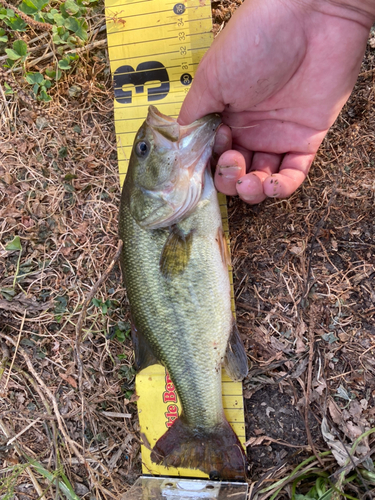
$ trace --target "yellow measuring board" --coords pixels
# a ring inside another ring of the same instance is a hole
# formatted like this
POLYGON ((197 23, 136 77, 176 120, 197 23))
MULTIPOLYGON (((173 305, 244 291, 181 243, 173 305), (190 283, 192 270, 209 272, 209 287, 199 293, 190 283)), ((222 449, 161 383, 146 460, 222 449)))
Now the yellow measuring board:
MULTIPOLYGON (((177 118, 182 103, 188 91, 199 63, 212 41, 212 22, 210 0, 185 0, 180 2, 165 0, 105 0, 108 48, 114 84, 114 110, 120 181, 122 186, 126 173, 135 135, 145 119, 149 104, 155 105, 162 113, 177 118)), ((137 402, 141 431, 151 447, 168 428, 181 410, 177 395, 167 394, 173 385, 164 368, 158 364, 141 371, 136 378, 136 392, 139 397, 137 402)), ((230 381, 223 370, 222 389, 225 415, 243 444, 246 440, 245 433, 242 384, 230 381)), ((209 477, 198 470, 164 468, 151 462, 150 451, 146 446, 142 446, 143 473, 168 476, 209 477)), ((220 208, 222 213, 224 234, 229 242, 229 230, 225 195, 219 195, 220 208)), ((230 268, 232 306, 234 310, 233 276, 230 268)))

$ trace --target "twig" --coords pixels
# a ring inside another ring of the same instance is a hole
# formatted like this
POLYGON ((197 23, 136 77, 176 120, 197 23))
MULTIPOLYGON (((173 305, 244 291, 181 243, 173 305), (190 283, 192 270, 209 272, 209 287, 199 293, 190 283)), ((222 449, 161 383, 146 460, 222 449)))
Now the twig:
MULTIPOLYGON (((46 497, 44 495, 43 491, 38 482, 34 474, 29 466, 28 465, 25 469, 29 476, 38 495, 39 500, 46 500, 46 497)), ((10 434, 10 433, 4 422, 0 419, 0 427, 2 431, 6 438, 9 438, 10 434)), ((21 458, 23 455, 21 448, 16 444, 14 446, 17 453, 21 458)))
MULTIPOLYGON (((336 198, 337 194, 338 187, 342 177, 343 169, 344 164, 345 166, 345 160, 339 169, 334 186, 333 186, 331 195, 326 207, 323 215, 316 227, 316 229, 310 242, 307 260, 308 260, 308 269, 303 296, 305 299, 309 292, 309 284, 311 276, 312 264, 312 257, 314 248, 314 244, 318 236, 320 231, 324 225, 329 213, 330 208, 336 198)), ((344 159, 350 157, 353 151, 354 143, 354 139, 356 136, 359 128, 358 126, 354 126, 351 132, 349 141, 349 145, 348 149, 344 152, 344 159)))
POLYGON ((298 449, 305 448, 308 446, 302 445, 294 445, 287 442, 283 440, 279 440, 266 436, 258 436, 257 438, 253 437, 246 441, 244 445, 246 446, 244 447, 251 446, 258 446, 263 444, 263 441, 268 442, 266 441, 271 442, 288 447, 296 448, 298 449), (258 440, 262 440, 261 442, 257 443, 258 440), (254 445, 253 443, 254 440, 254 445))
POLYGON ((81 338, 82 334, 82 328, 88 306, 89 306, 96 293, 102 284, 108 277, 114 266, 118 260, 121 254, 123 244, 122 240, 119 240, 117 249, 116 253, 108 267, 95 284, 87 295, 83 304, 81 312, 77 322, 76 331, 75 354, 76 363, 78 368, 79 376, 78 374, 79 382, 79 389, 82 393, 82 385, 83 367, 80 355, 81 338))
POLYGON ((18 439, 19 437, 41 420, 41 418, 37 418, 37 419, 33 421, 22 430, 16 435, 7 442, 7 446, 8 446, 18 439))
MULTIPOLYGON (((86 460, 79 451, 77 447, 75 442, 71 439, 69 435, 66 431, 63 422, 58 406, 57 402, 55 397, 51 391, 46 385, 34 368, 32 363, 28 355, 25 350, 21 347, 19 347, 19 352, 24 359, 29 370, 45 393, 46 393, 52 404, 56 415, 59 428, 67 443, 69 443, 77 457, 85 464, 86 460)), ((0 332, 0 337, 1 337, 9 342, 16 347, 16 342, 10 337, 0 332)))
POLYGON ((4 0, 0 0, 0 4, 4 5, 7 9, 11 9, 12 10, 29 25, 39 30, 52 32, 52 25, 48 23, 44 23, 36 21, 32 18, 14 6, 10 4, 4 0))
POLYGON ((14 354, 12 360, 9 370, 7 379, 5 383, 4 390, 5 392, 11 375, 11 373, 15 359, 19 345, 20 340, 23 329, 26 316, 26 311, 25 309, 21 324, 19 334, 17 339, 17 343, 16 345, 14 354))
POLYGON ((236 302, 237 307, 242 308, 248 311, 251 311, 256 312, 262 314, 279 317, 281 319, 285 321, 291 321, 291 319, 281 314, 282 313, 268 311, 254 307, 251 306, 243 302, 236 302))
POLYGON ((315 321, 314 316, 315 313, 314 308, 310 308, 310 319, 308 331, 309 337, 309 350, 308 371, 306 392, 305 396, 306 400, 305 405, 305 425, 308 442, 313 452, 323 469, 324 469, 324 464, 322 460, 317 451, 311 435, 308 418, 309 417, 310 403, 310 397, 312 381, 312 368, 314 356, 315 337, 314 334, 315 321))
MULTIPOLYGON (((81 410, 82 430, 84 430, 84 416, 85 402, 83 394, 83 366, 81 356, 82 327, 86 314, 87 309, 95 295, 97 291, 105 280, 107 279, 115 264, 119 259, 122 249, 123 244, 122 240, 119 240, 117 250, 115 255, 107 269, 103 273, 87 295, 83 304, 81 313, 78 319, 76 330, 76 336, 74 354, 76 365, 78 369, 78 383, 81 402, 81 410)), ((84 446, 84 435, 82 435, 82 441, 84 446)))

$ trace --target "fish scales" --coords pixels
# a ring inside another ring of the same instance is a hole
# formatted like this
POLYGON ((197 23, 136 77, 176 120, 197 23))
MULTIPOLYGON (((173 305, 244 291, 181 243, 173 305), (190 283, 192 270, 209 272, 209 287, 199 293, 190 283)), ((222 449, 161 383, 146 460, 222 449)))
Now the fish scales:
POLYGON ((166 366, 175 385, 187 418, 198 427, 217 424, 222 420, 221 385, 221 366, 227 344, 232 321, 230 302, 230 288, 227 267, 222 261, 219 245, 216 240, 218 231, 221 226, 221 216, 211 178, 208 177, 210 192, 209 203, 197 209, 189 218, 180 224, 183 228, 195 227, 190 259, 184 273, 171 280, 166 279, 161 275, 159 263, 160 256, 168 236, 168 231, 158 229, 154 231, 142 230, 134 220, 129 212, 124 210, 122 216, 128 220, 122 222, 127 228, 124 243, 123 259, 127 261, 131 270, 127 277, 128 293, 133 321, 148 339, 156 356, 166 366))
POLYGON ((231 310, 230 287, 227 265, 226 244, 223 232, 220 211, 212 176, 206 167, 220 120, 217 115, 209 115, 187 127, 180 127, 176 121, 160 113, 151 105, 147 119, 137 134, 122 193, 120 213, 120 236, 123 241, 121 264, 131 311, 136 360, 140 368, 160 361, 167 369, 181 402, 182 414, 156 444, 151 455, 152 460, 165 465, 198 468, 215 477, 226 479, 243 479, 245 466, 244 454, 240 444, 224 415, 221 392, 221 368, 225 359, 229 375, 240 380, 247 372, 247 359, 235 328, 231 310))

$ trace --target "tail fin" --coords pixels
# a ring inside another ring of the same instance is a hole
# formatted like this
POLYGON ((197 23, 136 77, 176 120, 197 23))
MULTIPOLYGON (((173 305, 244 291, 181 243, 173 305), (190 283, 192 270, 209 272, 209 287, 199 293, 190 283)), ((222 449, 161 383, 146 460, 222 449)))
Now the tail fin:
POLYGON ((167 467, 181 467, 201 470, 209 475, 211 479, 232 480, 246 480, 246 457, 242 447, 235 433, 226 419, 220 424, 209 430, 193 430, 185 421, 182 415, 156 443, 151 454, 152 461, 167 467))

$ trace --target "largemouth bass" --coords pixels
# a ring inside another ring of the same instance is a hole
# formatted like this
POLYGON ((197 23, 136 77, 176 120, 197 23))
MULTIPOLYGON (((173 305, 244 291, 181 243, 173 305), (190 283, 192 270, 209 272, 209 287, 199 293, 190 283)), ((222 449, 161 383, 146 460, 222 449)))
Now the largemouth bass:
POLYGON ((188 126, 181 126, 173 119, 160 113, 155 107, 150 106, 147 118, 136 136, 122 193, 120 213, 120 237, 123 241, 121 264, 132 315, 136 367, 140 369, 158 362, 167 368, 181 402, 182 414, 153 447, 151 458, 154 462, 169 466, 201 469, 212 477, 223 479, 245 479, 246 461, 242 447, 224 415, 221 390, 221 368, 224 364, 231 379, 240 380, 247 374, 247 359, 231 311, 230 288, 228 273, 228 256, 217 196, 208 164, 216 132, 221 122, 219 115, 209 115, 188 126))

